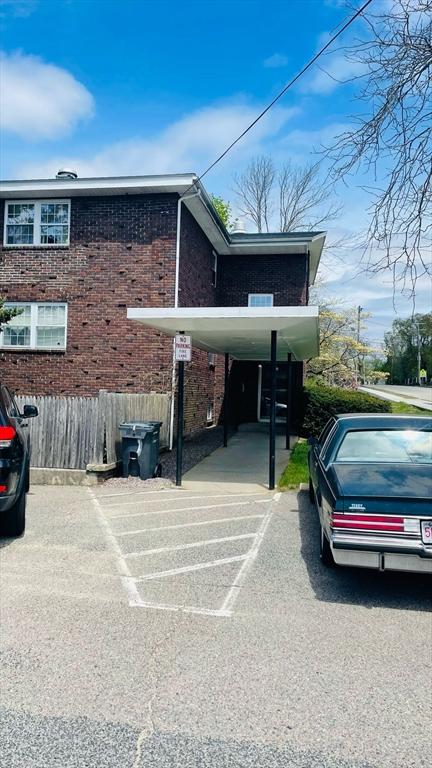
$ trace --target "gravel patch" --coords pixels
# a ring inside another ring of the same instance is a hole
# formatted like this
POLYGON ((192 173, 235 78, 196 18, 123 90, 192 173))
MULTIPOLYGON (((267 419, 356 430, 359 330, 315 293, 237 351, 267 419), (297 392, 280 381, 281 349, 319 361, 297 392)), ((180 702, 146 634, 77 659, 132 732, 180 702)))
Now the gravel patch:
POLYGON ((103 483, 103 487, 113 487, 130 489, 137 488, 141 490, 161 490, 172 487, 173 483, 169 479, 163 478, 152 478, 143 481, 138 477, 130 476, 126 478, 120 477, 114 477, 109 479, 103 483))
MULTIPOLYGON (((126 478, 120 477, 111 478, 104 482, 104 487, 112 487, 139 488, 143 490, 161 490, 172 487, 175 482, 176 468, 176 451, 174 446, 174 451, 167 451, 161 454, 160 459, 162 466, 162 477, 149 479, 144 481, 137 477, 130 476, 126 478)), ((183 474, 189 470, 223 444, 223 427, 215 427, 202 431, 191 438, 186 438, 183 447, 183 474)))

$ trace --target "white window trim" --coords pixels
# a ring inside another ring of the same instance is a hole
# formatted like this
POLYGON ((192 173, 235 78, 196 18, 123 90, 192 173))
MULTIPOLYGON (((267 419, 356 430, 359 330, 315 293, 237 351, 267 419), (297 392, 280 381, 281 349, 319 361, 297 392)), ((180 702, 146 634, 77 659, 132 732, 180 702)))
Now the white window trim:
MULTIPOLYGON (((250 307, 252 306, 251 301, 252 297, 269 298, 271 299, 271 304, 267 306, 269 306, 273 307, 274 298, 274 294, 254 293, 249 293, 248 296, 248 306, 250 307)), ((266 307, 262 307, 260 308, 264 308, 266 307)))
POLYGON ((25 353, 31 351, 44 351, 48 352, 57 351, 66 351, 67 347, 68 308, 67 302, 41 302, 17 301, 5 302, 5 308, 10 307, 26 305, 30 305, 30 343, 28 346, 20 345, 8 345, 3 343, 3 331, 0 331, 0 349, 7 351, 19 351, 25 353), (36 340, 37 338, 36 329, 37 331, 38 307, 49 306, 64 306, 65 310, 65 337, 64 346, 57 345, 52 347, 42 346, 37 346, 36 340))
POLYGON ((62 248, 70 246, 71 199, 64 199, 52 198, 50 199, 29 199, 5 200, 4 220, 3 245, 6 248, 62 248), (67 204, 69 211, 67 230, 67 243, 40 243, 41 231, 41 205, 50 203, 67 204), (8 206, 15 204, 29 204, 34 205, 34 216, 33 229, 34 239, 33 243, 7 243, 8 210, 8 206))

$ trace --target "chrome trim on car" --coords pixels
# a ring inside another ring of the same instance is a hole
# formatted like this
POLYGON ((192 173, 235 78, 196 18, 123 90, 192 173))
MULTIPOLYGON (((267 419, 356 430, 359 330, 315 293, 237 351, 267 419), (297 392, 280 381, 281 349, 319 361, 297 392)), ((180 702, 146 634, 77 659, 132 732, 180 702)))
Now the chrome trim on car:
POLYGON ((413 538, 411 534, 405 535, 402 534, 398 537, 372 535, 340 533, 331 530, 329 538, 332 546, 335 550, 340 549, 346 549, 370 551, 375 552, 385 552, 389 551, 399 554, 413 554, 428 559, 432 559, 432 547, 426 545, 418 538, 413 538))

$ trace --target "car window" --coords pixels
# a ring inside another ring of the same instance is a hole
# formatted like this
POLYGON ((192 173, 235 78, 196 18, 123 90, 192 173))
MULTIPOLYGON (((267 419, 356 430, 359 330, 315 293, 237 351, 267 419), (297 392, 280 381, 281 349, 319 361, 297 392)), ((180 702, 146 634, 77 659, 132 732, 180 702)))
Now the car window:
POLYGON ((13 397, 7 388, 3 386, 2 391, 3 399, 6 407, 6 411, 9 417, 16 418, 20 416, 19 410, 13 397))
POLYGON ((323 447, 328 436, 335 422, 335 421, 332 417, 327 423, 318 439, 318 442, 321 447, 323 447))
POLYGON ((392 463, 432 463, 432 432, 428 430, 420 430, 410 429, 398 430, 386 430, 350 431, 346 433, 339 447, 336 457, 336 462, 369 462, 392 463))

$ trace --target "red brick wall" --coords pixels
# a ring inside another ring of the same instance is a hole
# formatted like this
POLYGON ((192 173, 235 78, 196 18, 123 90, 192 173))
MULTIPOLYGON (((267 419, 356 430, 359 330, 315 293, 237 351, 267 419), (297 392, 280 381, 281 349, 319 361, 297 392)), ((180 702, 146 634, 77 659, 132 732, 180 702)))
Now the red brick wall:
POLYGON ((67 350, 63 352, 0 352, 1 380, 22 394, 93 395, 100 389, 131 392, 171 391, 172 340, 126 319, 127 306, 160 307, 174 305, 176 216, 177 200, 175 195, 116 196, 72 198, 71 211, 71 240, 69 248, 3 248, 0 252, 0 295, 14 301, 65 301, 68 305, 67 350))
POLYGON ((243 255, 241 256, 220 256, 218 260, 218 304, 222 306, 248 306, 248 293, 269 293, 274 294, 274 306, 298 306, 307 304, 307 255, 243 255))

